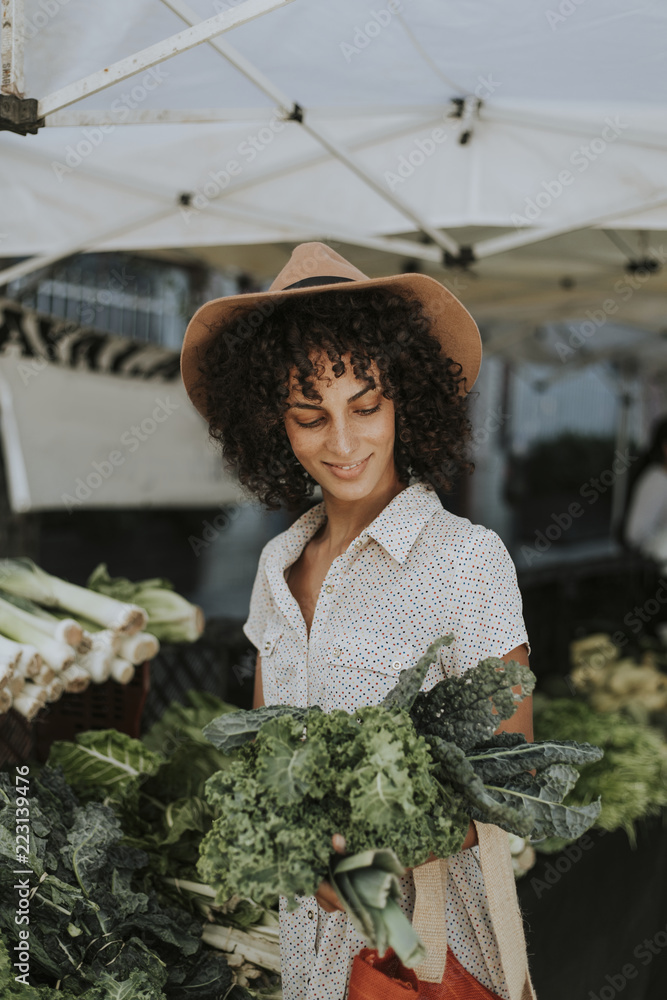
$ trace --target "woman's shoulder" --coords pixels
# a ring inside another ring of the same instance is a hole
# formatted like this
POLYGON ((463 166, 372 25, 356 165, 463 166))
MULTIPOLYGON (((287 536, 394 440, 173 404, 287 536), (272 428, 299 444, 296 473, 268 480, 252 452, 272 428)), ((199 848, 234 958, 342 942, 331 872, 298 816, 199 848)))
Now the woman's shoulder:
POLYGON ((494 530, 460 515, 456 515, 443 506, 437 510, 426 525, 425 536, 430 540, 439 539, 445 541, 457 547, 464 547, 477 544, 492 543, 500 539, 498 535, 494 530))

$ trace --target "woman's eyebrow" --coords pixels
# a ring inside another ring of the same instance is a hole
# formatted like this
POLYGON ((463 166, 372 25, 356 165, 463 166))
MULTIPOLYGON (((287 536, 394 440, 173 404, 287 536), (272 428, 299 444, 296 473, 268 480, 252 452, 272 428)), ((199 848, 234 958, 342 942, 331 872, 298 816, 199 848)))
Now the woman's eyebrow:
MULTIPOLYGON (((298 403, 289 404, 287 408, 314 409, 320 409, 324 408, 316 404, 305 403, 297 402, 298 403)), ((350 403, 358 399, 366 393, 378 387, 376 386, 368 386, 346 400, 350 403)))

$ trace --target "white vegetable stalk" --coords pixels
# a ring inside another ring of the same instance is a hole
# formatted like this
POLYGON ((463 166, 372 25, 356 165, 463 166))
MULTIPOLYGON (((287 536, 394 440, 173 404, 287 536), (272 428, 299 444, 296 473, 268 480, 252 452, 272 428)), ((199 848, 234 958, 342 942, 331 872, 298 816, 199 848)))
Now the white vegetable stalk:
POLYGON ((252 931, 242 931, 232 927, 208 923, 203 926, 202 940, 207 944, 221 951, 239 956, 255 965, 273 972, 280 972, 280 951, 278 941, 273 942, 267 941, 265 937, 252 931))
POLYGON ((0 635, 0 657, 3 663, 9 663, 12 667, 16 668, 21 660, 22 650, 22 646, 15 642, 0 635))
POLYGON ((78 664, 75 663, 62 672, 61 679, 65 686, 66 693, 81 693, 88 687, 91 682, 91 675, 78 664))
POLYGON ((77 654, 81 655, 89 652, 92 648, 92 637, 91 633, 84 629, 82 633, 82 640, 75 646, 77 654))
POLYGON ((32 616, 32 623, 53 638, 60 642, 75 646, 80 642, 83 630, 80 624, 69 617, 63 615, 59 616, 50 613, 33 601, 9 592, 0 590, 0 596, 5 600, 13 604, 20 610, 32 616))
POLYGON ((13 708, 23 716, 27 721, 31 721, 43 707, 42 701, 38 698, 34 697, 30 694, 22 692, 19 695, 14 697, 13 704, 13 708))
POLYGON ((10 679, 14 676, 14 668, 12 664, 7 662, 3 663, 0 663, 0 689, 5 688, 10 679))
POLYGON ((69 583, 47 573, 29 559, 0 559, 0 581, 3 589, 15 595, 29 599, 51 608, 60 608, 77 616, 81 615, 122 634, 131 635, 144 628, 147 619, 146 612, 136 605, 121 602, 94 591, 69 583))
POLYGON ((153 635, 148 632, 140 632, 130 637, 123 638, 119 646, 119 652, 121 656, 136 666, 156 656, 160 648, 159 640, 153 635))
POLYGON ((110 675, 117 682, 123 684, 129 683, 132 679, 135 673, 135 666, 128 660, 119 657, 115 657, 111 662, 110 675))
POLYGON ((169 581, 157 578, 135 582, 122 578, 110 578, 105 564, 100 564, 89 577, 87 586, 96 591, 119 600, 135 602, 145 610, 148 616, 147 630, 161 641, 170 642, 192 642, 199 638, 204 629, 205 621, 202 609, 190 603, 182 596, 175 592, 169 581))
POLYGON ((76 662, 89 673, 92 680, 96 683, 102 683, 108 679, 110 674, 112 661, 115 657, 119 639, 118 635, 109 629, 105 629, 92 634, 92 648, 88 653, 78 656, 76 662))
MULTIPOLYGON (((25 643, 21 644, 17 643, 12 643, 19 648, 21 652, 18 664, 14 671, 26 677, 34 677, 39 671, 43 662, 41 655, 35 646, 25 643)), ((9 643, 13 640, 7 640, 9 643)))
POLYGON ((27 680, 21 693, 21 694, 32 697, 40 701, 43 706, 47 701, 46 691, 43 685, 35 683, 27 680))
POLYGON ((26 682, 24 677, 16 673, 7 683, 7 688, 12 694, 14 698, 22 692, 26 682))
POLYGON ((56 673, 47 663, 43 663, 38 673, 34 677, 35 682, 41 685, 46 685, 52 681, 56 675, 56 673))
POLYGON ((9 688, 0 688, 0 714, 5 714, 11 709, 13 702, 13 698, 9 688))
POLYGON ((58 700, 62 695, 65 689, 65 686, 60 676, 55 676, 51 682, 45 685, 46 699, 47 702, 53 702, 58 700))
POLYGON ((0 632, 16 641, 29 643, 36 647, 42 657, 56 672, 63 669, 74 661, 75 653, 74 649, 68 645, 57 641, 39 628, 34 622, 34 616, 28 614, 7 601, 0 598, 0 632))

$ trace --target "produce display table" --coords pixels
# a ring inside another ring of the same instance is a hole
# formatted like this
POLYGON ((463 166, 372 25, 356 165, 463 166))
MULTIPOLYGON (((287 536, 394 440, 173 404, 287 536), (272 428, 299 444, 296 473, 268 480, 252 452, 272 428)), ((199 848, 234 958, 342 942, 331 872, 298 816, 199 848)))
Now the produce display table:
POLYGON ((538 1000, 661 1000, 667 995, 667 812, 637 824, 637 849, 632 848, 624 831, 609 833, 594 829, 570 847, 569 853, 539 854, 536 865, 516 885, 524 918, 531 972, 538 1000))

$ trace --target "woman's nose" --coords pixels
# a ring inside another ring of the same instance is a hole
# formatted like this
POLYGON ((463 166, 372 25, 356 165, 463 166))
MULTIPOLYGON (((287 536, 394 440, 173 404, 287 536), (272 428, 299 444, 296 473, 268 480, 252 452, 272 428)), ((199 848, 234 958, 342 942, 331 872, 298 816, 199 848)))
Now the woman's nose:
POLYGON ((353 456, 357 445, 357 434, 351 421, 345 416, 341 416, 333 419, 330 425, 330 430, 329 439, 327 443, 329 450, 341 458, 353 456))

